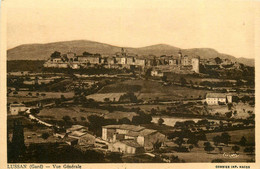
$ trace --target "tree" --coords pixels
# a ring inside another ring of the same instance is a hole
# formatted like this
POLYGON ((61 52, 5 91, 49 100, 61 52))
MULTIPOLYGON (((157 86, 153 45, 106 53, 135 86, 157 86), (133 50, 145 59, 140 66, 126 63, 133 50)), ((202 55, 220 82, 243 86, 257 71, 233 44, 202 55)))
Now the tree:
POLYGON ((44 132, 43 134, 42 132, 42 137, 44 140, 48 139, 49 135, 50 137, 49 133, 44 132))
POLYGON ((215 60, 216 64, 221 64, 222 62, 222 60, 218 57, 216 57, 215 60))
POLYGON ((84 51, 83 54, 83 56, 92 55, 94 54, 84 51))
POLYGON ((211 146, 210 142, 206 142, 205 144, 204 142, 204 147, 205 145, 204 150, 207 151, 209 153, 215 149, 215 148, 211 146))
POLYGON ((158 114, 157 113, 157 110, 153 108, 151 110, 151 114, 154 115, 158 114))
POLYGON ((162 144, 163 143, 158 140, 157 139, 155 143, 153 143, 153 149, 155 150, 159 150, 159 148, 160 148, 162 144))
POLYGON ((222 147, 218 147, 219 152, 222 153, 223 149, 222 147))
POLYGON ((189 145, 189 149, 190 151, 194 148, 193 145, 189 145))
POLYGON ((187 141, 188 144, 192 144, 193 145, 198 146, 198 142, 199 140, 195 137, 197 136, 192 136, 194 137, 190 137, 187 141))
POLYGON ((228 106, 228 110, 231 110, 233 105, 232 103, 228 103, 227 106, 228 106))
POLYGON ((85 117, 81 116, 81 121, 85 121, 87 119, 85 117))
POLYGON ((254 151, 254 148, 252 147, 246 147, 244 150, 245 153, 247 153, 247 152, 251 154, 252 155, 254 151))
POLYGON ((244 146, 246 145, 247 141, 245 137, 243 136, 242 136, 239 142, 239 145, 244 146))
POLYGON ((232 147, 232 149, 235 153, 236 154, 238 150, 239 152, 240 148, 240 147, 236 145, 232 147))
POLYGON ((12 139, 11 148, 12 146, 12 151, 11 155, 14 161, 15 159, 15 161, 22 155, 23 155, 26 149, 24 141, 24 134, 22 122, 19 120, 15 120, 14 123, 13 135, 12 139))
POLYGON ((108 98, 104 98, 105 103, 106 102, 109 102, 111 100, 108 98))
POLYGON ((162 79, 162 81, 167 82, 167 76, 163 76, 162 79))
POLYGON ((66 99, 64 95, 61 95, 61 99, 60 97, 61 102, 64 102, 66 99))
POLYGON ((131 122, 127 117, 123 117, 125 118, 119 119, 118 123, 121 124, 131 124, 131 122))
POLYGON ((70 121, 71 121, 71 120, 70 116, 63 116, 63 118, 62 118, 66 123, 70 121))
POLYGON ((176 144, 180 147, 183 146, 181 145, 185 143, 185 141, 183 139, 183 137, 179 137, 173 142, 176 144))
POLYGON ((227 132, 225 132, 221 134, 221 140, 224 144, 228 145, 229 141, 230 141, 231 137, 227 132))
POLYGON ((225 114, 227 118, 231 118, 232 116, 232 112, 231 111, 226 113, 225 114))
POLYGON ((180 80, 181 85, 183 86, 187 84, 187 82, 185 78, 181 77, 180 80))
POLYGON ((202 140, 206 141, 207 139, 206 134, 204 132, 200 132, 202 133, 199 133, 197 137, 199 139, 197 140, 202 140))
POLYGON ((158 119, 158 124, 161 125, 165 122, 164 121, 161 117, 158 119))
POLYGON ((57 51, 56 51, 51 54, 51 58, 57 58, 61 56, 61 53, 57 51))
POLYGON ((217 135, 218 136, 213 137, 213 141, 215 146, 218 146, 221 141, 221 136, 217 135))

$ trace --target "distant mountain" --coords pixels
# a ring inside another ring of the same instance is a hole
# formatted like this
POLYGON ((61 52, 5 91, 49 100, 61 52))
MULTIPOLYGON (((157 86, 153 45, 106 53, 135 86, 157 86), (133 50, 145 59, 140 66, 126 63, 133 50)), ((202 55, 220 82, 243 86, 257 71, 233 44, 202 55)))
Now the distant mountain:
MULTIPOLYGON (((114 54, 121 51, 121 47, 111 45, 92 41, 82 40, 77 40, 73 41, 69 41, 41 44, 27 44, 18 46, 7 51, 7 56, 8 60, 47 60, 54 51, 58 51, 62 53, 66 53, 69 51, 75 52, 77 55, 81 55, 85 51, 92 53, 97 53, 109 55, 114 54)), ((203 59, 219 57, 222 59, 226 58, 235 61, 245 64, 245 65, 254 66, 254 59, 239 58, 229 55, 220 53, 213 49, 207 48, 195 48, 191 49, 181 49, 184 55, 200 56, 203 59)), ((166 55, 177 55, 180 48, 175 47, 165 44, 159 44, 138 48, 123 47, 130 53, 134 53, 140 55, 153 55, 157 56, 166 55)))

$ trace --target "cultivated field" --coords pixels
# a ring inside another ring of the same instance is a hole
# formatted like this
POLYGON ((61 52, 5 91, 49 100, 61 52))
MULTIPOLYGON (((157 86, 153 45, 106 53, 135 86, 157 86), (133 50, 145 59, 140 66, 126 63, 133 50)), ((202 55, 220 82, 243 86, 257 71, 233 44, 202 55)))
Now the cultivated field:
POLYGON ((190 99, 202 97, 203 99, 208 91, 202 90, 191 89, 189 88, 172 85, 173 86, 164 86, 160 83, 156 81, 144 80, 128 80, 126 81, 121 82, 114 84, 113 84, 106 86, 101 90, 97 93, 115 93, 115 91, 120 92, 133 92, 137 95, 138 99, 147 100, 145 101, 154 100, 157 98, 161 100, 175 100, 190 99))
POLYGON ((42 109, 38 115, 40 117, 48 117, 52 119, 59 120, 63 120, 61 119, 65 116, 68 116, 72 118, 76 117, 75 118, 79 121, 81 120, 81 117, 85 117, 87 119, 88 116, 92 115, 96 115, 107 114, 108 112, 108 111, 100 109, 85 108, 79 107, 65 107, 61 108, 44 108, 43 111, 42 109))
POLYGON ((98 93, 90 95, 89 95, 85 98, 91 99, 95 99, 93 100, 100 102, 104 102, 105 98, 109 98, 110 101, 119 101, 120 97, 121 96, 125 94, 126 93, 98 93))
POLYGON ((7 101, 8 103, 19 102, 28 102, 40 100, 54 98, 61 98, 61 94, 62 95, 66 98, 72 98, 74 96, 74 92, 44 92, 26 91, 18 91, 18 94, 11 94, 7 97, 7 101))

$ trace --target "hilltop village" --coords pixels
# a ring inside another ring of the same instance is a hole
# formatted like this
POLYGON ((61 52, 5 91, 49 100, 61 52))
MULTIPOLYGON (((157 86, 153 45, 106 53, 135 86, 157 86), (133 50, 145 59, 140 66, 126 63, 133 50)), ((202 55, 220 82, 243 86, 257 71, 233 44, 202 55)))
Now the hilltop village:
MULTIPOLYGON (((152 67, 156 70, 172 71, 181 72, 192 72, 199 73, 199 68, 200 60, 199 56, 194 57, 190 57, 186 55, 183 56, 182 52, 180 50, 177 56, 168 56, 164 55, 159 58, 146 59, 135 54, 129 53, 122 47, 121 52, 118 52, 112 56, 103 55, 97 54, 93 54, 86 52, 83 53, 83 55, 77 56, 76 53, 70 52, 66 54, 61 55, 61 54, 57 52, 52 54, 50 59, 44 63, 44 67, 59 68, 68 68, 77 69, 90 67, 96 65, 101 65, 109 69, 109 68, 124 69, 122 68, 131 69, 139 69, 144 70, 152 67)), ((157 75, 157 72, 152 74, 157 75)))
POLYGON ((85 52, 81 55, 71 52, 65 54, 55 51, 49 56, 47 61, 15 61, 8 63, 9 69, 18 71, 8 71, 7 76, 8 162, 53 162, 57 163, 72 162, 119 163, 124 162, 131 163, 148 162, 176 163, 193 162, 255 162, 255 95, 254 68, 226 59, 217 58, 203 59, 195 55, 186 55, 180 50, 177 55, 167 56, 139 56, 128 52, 122 48, 120 52, 110 55, 93 54, 85 52), (237 158, 226 158, 226 156, 236 154, 237 158))

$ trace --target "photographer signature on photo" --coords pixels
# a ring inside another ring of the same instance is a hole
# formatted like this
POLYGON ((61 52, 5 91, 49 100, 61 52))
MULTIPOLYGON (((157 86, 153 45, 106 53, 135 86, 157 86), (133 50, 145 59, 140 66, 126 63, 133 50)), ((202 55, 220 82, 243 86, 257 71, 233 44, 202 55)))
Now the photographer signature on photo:
POLYGON ((239 156, 239 154, 233 153, 228 153, 224 152, 223 155, 223 157, 228 158, 238 158, 239 156))

